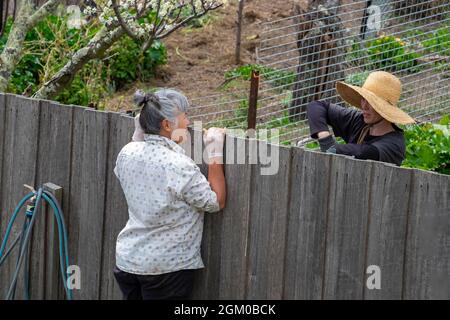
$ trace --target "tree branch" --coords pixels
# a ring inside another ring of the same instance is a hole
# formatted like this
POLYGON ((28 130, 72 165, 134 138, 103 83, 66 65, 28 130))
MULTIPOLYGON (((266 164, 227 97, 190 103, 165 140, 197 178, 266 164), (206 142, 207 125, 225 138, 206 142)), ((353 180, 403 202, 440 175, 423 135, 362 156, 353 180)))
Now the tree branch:
POLYGON ((205 15, 210 11, 212 11, 217 9, 223 5, 224 4, 218 4, 218 5, 207 8, 206 9, 206 10, 200 13, 195 13, 188 17, 183 20, 174 27, 166 32, 162 33, 156 34, 155 39, 162 39, 168 36, 177 30, 182 27, 187 23, 196 18, 199 18, 205 15))
POLYGON ((111 0, 112 2, 112 7, 120 25, 124 30, 127 35, 131 38, 137 42, 140 41, 139 37, 133 33, 123 19, 121 14, 118 8, 116 0, 111 0))
POLYGON ((55 11, 60 1, 56 0, 49 0, 38 9, 29 19, 30 28, 32 28, 39 22, 45 18, 46 16, 55 11))
POLYGON ((92 59, 100 58, 111 45, 123 36, 125 32, 123 28, 119 27, 111 31, 104 27, 103 27, 88 44, 87 46, 80 49, 74 54, 70 61, 34 94, 33 97, 39 99, 51 99, 58 95, 61 91, 71 83, 75 74, 85 66, 92 59))

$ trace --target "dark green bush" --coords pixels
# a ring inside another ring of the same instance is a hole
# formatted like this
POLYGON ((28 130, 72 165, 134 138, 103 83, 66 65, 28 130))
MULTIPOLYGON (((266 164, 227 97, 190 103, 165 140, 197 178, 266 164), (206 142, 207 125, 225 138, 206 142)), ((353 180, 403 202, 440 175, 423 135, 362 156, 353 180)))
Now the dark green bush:
POLYGON ((123 37, 111 47, 107 54, 112 57, 104 61, 109 70, 109 75, 114 84, 116 89, 120 89, 125 85, 138 79, 142 81, 146 81, 154 76, 154 72, 157 66, 165 64, 167 61, 167 50, 163 43, 159 41, 155 41, 149 49, 142 55, 140 47, 137 43, 128 37, 123 37))

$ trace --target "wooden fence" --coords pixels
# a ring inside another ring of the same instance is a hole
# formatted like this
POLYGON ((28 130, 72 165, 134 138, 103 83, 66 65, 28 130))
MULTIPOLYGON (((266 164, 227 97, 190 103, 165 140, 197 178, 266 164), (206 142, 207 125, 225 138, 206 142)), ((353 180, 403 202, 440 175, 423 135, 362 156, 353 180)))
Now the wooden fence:
MULTIPOLYGON (((276 175, 266 176, 259 174, 263 164, 238 164, 226 166, 228 197, 226 209, 219 213, 206 215, 202 250, 206 268, 199 272, 196 280, 195 297, 213 299, 450 299, 450 177, 420 170, 405 169, 378 162, 356 160, 343 156, 318 153, 296 148, 279 147, 279 170, 276 175), (369 276, 366 271, 373 264, 381 269, 381 290, 367 288, 366 283, 369 276)), ((37 186, 47 182, 52 182, 63 187, 63 209, 69 233, 70 263, 81 267, 81 289, 74 292, 75 299, 115 299, 121 296, 112 274, 115 258, 115 243, 117 235, 127 221, 127 206, 119 184, 113 173, 116 157, 121 148, 130 140, 133 130, 133 120, 127 116, 10 95, 0 95, 0 229, 2 239, 13 208, 25 194, 23 183, 37 186)), ((59 283, 59 292, 54 290, 55 273, 50 272, 49 259, 52 250, 48 240, 48 220, 40 219, 34 232, 31 271, 32 299, 52 299, 65 297, 59 283)), ((13 257, 6 266, 0 269, 0 297, 4 298, 15 261, 13 257)), ((275 151, 274 146, 269 145, 269 151, 275 151)))

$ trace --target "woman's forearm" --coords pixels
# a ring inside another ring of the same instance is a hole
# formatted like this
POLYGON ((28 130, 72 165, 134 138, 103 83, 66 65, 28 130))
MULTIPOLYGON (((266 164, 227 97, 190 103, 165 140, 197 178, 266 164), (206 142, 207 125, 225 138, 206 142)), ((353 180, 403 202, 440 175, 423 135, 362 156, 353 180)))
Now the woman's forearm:
POLYGON ((223 164, 214 162, 208 165, 208 180, 211 186, 211 189, 216 193, 220 208, 221 209, 225 208, 226 198, 226 186, 224 172, 224 168, 223 164))

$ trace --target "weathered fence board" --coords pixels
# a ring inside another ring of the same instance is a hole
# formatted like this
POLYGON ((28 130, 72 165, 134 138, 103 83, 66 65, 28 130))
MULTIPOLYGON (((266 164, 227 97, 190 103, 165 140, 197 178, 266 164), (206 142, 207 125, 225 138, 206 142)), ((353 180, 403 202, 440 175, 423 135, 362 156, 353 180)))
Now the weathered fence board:
POLYGON ((365 282, 365 272, 364 268, 369 205, 368 202, 371 191, 371 180, 370 175, 372 162, 357 160, 350 161, 344 156, 336 155, 333 159, 331 168, 330 187, 330 193, 328 215, 326 253, 324 289, 324 299, 361 299, 365 282))
POLYGON ((100 278, 103 236, 103 219, 106 197, 106 189, 107 163, 109 128, 109 114, 86 109, 83 113, 83 122, 84 128, 83 141, 84 145, 81 163, 77 163, 77 171, 81 176, 81 185, 80 196, 82 200, 80 210, 76 213, 70 212, 79 216, 79 230, 77 263, 81 270, 96 270, 93 272, 84 272, 81 281, 80 297, 84 299, 99 299, 100 295, 100 278))
POLYGON ((406 255, 403 294, 403 299, 450 299, 450 185, 448 177, 423 171, 415 170, 413 177, 413 187, 411 195, 412 202, 410 207, 406 246, 406 255))
MULTIPOLYGON (((1 197, 3 198, 1 212, 6 216, 2 220, 8 221, 12 214, 15 207, 26 193, 23 184, 34 185, 36 173, 39 121, 39 101, 28 99, 13 95, 8 95, 6 101, 6 124, 4 130, 4 149, 2 183, 1 197)), ((16 249, 2 268, 3 275, 1 283, 9 283, 17 258, 16 249)), ((10 236, 11 241, 15 240, 22 228, 23 217, 19 216, 10 236)), ((20 273, 17 288, 18 288, 16 298, 23 299, 23 273, 20 273)), ((1 296, 5 298, 8 288, 2 285, 0 289, 1 296)), ((7 227, 5 222, 2 226, 1 234, 4 235, 7 227)))
POLYGON ((411 188, 412 170, 406 169, 402 169, 377 162, 373 162, 373 178, 371 183, 369 228, 367 250, 367 258, 365 269, 369 266, 376 266, 380 268, 381 282, 381 289, 370 289, 364 285, 364 299, 401 299, 405 245, 408 209, 411 188))
MULTIPOLYGON (((51 182, 62 187, 62 207, 65 221, 68 221, 69 201, 64 199, 69 199, 70 191, 70 176, 71 154, 72 130, 72 121, 73 107, 63 105, 48 101, 41 101, 41 105, 38 158, 37 179, 36 185, 40 186, 47 182, 51 182)), ((59 269, 53 270, 55 267, 51 261, 55 258, 58 260, 56 267, 59 265, 59 257, 52 257, 54 254, 51 243, 54 236, 53 225, 53 213, 49 210, 45 225, 47 230, 40 230, 34 234, 40 238, 43 245, 43 252, 39 254, 44 254, 48 257, 49 263, 40 266, 45 273, 44 284, 45 291, 40 293, 45 295, 45 299, 59 299, 58 290, 62 289, 60 284, 55 285, 54 280, 59 273, 59 269)), ((31 296, 35 296, 34 291, 31 296)), ((35 252, 40 251, 37 248, 35 252)))
MULTIPOLYGON (((202 258, 205 268, 198 271, 195 278, 193 299, 203 299, 206 297, 210 297, 213 299, 219 299, 219 293, 221 262, 221 235, 223 216, 224 213, 221 211, 217 213, 206 213, 204 217, 204 227, 201 252, 202 250, 202 258)), ((191 157, 198 160, 199 163, 203 147, 202 133, 191 131, 191 143, 190 147, 191 157), (193 146, 196 145, 197 149, 193 146)), ((207 175, 207 164, 202 161, 198 164, 203 174, 207 175)), ((224 155, 226 159, 227 153, 225 149, 224 155)))
POLYGON ((106 199, 104 219, 104 231, 102 251, 101 294, 101 299, 121 299, 121 293, 112 273, 115 266, 115 248, 117 236, 126 223, 128 218, 128 210, 126 201, 118 179, 113 172, 118 154, 124 145, 130 142, 134 126, 133 120, 129 117, 118 114, 112 114, 110 122, 108 159, 106 199))
MULTIPOLYGON (((252 167, 246 160, 246 164, 235 164, 226 168, 225 177, 227 181, 227 207, 224 209, 219 218, 222 227, 220 243, 220 269, 218 298, 223 299, 245 299, 246 286, 248 245, 249 219, 251 190, 249 183, 243 184, 236 183, 233 181, 251 181, 252 167)), ((247 160, 250 154, 248 140, 245 144, 245 154, 247 160)), ((233 140, 237 144, 243 139, 237 138, 233 140)))
MULTIPOLYGON (((0 233, 2 238, 4 236, 8 221, 10 213, 6 212, 5 204, 6 202, 6 196, 4 196, 4 192, 6 185, 3 173, 6 160, 4 144, 6 137, 6 132, 7 102, 7 96, 0 92, 0 144, 1 148, 0 150, 1 154, 0 159, 0 212, 1 216, 0 223, 0 233)), ((8 278, 9 274, 7 274, 8 268, 7 263, 2 268, 3 270, 0 274, 0 300, 5 296, 7 290, 6 285, 8 278)))
MULTIPOLYGON (((83 141, 84 137, 84 114, 85 108, 79 107, 74 107, 73 110, 72 121, 73 125, 72 134, 71 160, 70 173, 70 184, 69 188, 70 192, 69 197, 64 200, 69 202, 70 208, 68 211, 68 218, 66 221, 68 230, 70 261, 68 262, 79 265, 78 262, 79 249, 78 245, 80 236, 79 228, 80 222, 80 214, 82 204, 84 200, 81 195, 82 183, 82 175, 81 166, 83 159, 84 145, 83 141)), ((74 293, 75 299, 80 297, 80 292, 76 291, 74 293)))
POLYGON ((292 183, 288 230, 288 239, 286 259, 284 299, 321 299, 322 293, 325 259, 325 248, 329 191, 329 181, 332 156, 320 153, 307 152, 302 149, 293 149, 292 176, 292 183))
MULTIPOLYGON (((0 209, 1 211, 2 207, 2 201, 3 199, 1 195, 2 185, 3 187, 2 180, 2 174, 3 172, 2 167, 3 163, 2 159, 4 156, 4 149, 3 149, 5 134, 5 126, 6 122, 5 118, 6 112, 6 96, 2 93, 0 93, 0 209)), ((0 219, 0 231, 3 230, 1 226, 7 222, 2 221, 6 219, 0 219)), ((0 287, 2 278, 1 273, 0 275, 0 287)), ((0 215, 2 212, 0 211, 0 215)), ((0 289, 0 293, 1 295, 1 291, 0 289)))
POLYGON ((272 145, 267 148, 267 143, 262 142, 258 144, 258 156, 279 154, 279 168, 276 175, 261 175, 262 168, 267 166, 260 164, 266 162, 259 158, 258 165, 254 165, 251 184, 250 223, 249 244, 248 281, 247 299, 281 299, 283 294, 284 253, 285 253, 287 217, 290 192, 289 176, 290 172, 291 149, 272 145))

